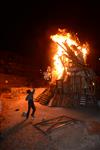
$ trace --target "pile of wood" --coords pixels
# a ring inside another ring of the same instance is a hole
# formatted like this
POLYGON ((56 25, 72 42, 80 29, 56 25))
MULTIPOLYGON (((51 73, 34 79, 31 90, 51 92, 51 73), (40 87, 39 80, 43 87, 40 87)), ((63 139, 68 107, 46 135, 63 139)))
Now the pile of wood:
MULTIPOLYGON (((66 52, 67 49, 67 55, 63 55, 69 59, 70 59, 71 66, 71 68, 69 64, 69 66, 67 66, 69 74, 69 75, 65 73, 61 79, 56 81, 51 87, 56 87, 54 88, 49 88, 45 98, 44 98, 46 102, 49 106, 64 106, 62 107, 71 106, 82 105, 84 106, 89 105, 93 105, 96 103, 95 94, 95 74, 92 69, 90 69, 86 64, 85 66, 84 60, 82 56, 81 51, 79 55, 80 56, 76 56, 72 49, 65 43, 64 42, 65 47, 64 49, 58 42, 57 44, 63 48, 65 52, 66 52), (67 75, 67 80, 66 78, 67 75), (47 102, 46 100, 47 98, 47 102), (52 89, 54 90, 51 90, 52 89)), ((74 49, 78 51, 77 47, 74 46, 74 49)), ((62 64, 65 65, 63 62, 62 58, 61 57, 62 64)), ((41 104, 43 103, 41 102, 40 102, 41 104)))

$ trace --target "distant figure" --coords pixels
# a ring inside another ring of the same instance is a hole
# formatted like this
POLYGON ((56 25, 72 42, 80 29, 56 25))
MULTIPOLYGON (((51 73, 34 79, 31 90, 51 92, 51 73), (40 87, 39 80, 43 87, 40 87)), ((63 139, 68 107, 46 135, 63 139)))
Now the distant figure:
POLYGON ((34 114, 36 110, 36 108, 34 104, 34 100, 33 95, 35 91, 35 90, 34 88, 31 92, 31 90, 27 90, 27 94, 28 94, 26 97, 26 101, 28 101, 28 110, 26 116, 27 120, 28 118, 30 113, 31 107, 32 109, 32 114, 31 115, 34 119, 34 114))

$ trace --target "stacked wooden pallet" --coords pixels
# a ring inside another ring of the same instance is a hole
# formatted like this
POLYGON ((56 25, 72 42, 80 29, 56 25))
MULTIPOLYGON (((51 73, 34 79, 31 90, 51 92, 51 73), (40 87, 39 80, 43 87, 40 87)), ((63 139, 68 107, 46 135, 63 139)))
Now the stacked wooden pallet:
POLYGON ((38 102, 43 105, 48 105, 48 104, 50 100, 53 96, 53 93, 51 92, 49 88, 45 89, 38 97, 36 97, 35 101, 38 102))

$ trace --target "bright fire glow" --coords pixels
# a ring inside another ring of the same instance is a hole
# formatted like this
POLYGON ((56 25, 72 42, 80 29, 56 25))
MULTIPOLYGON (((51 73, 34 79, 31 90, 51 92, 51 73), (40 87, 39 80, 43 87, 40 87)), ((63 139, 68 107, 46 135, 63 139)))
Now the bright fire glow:
POLYGON ((63 75, 64 69, 67 68, 68 68, 68 63, 70 62, 70 59, 66 57, 66 59, 65 57, 63 62, 63 57, 64 55, 69 56, 70 56, 67 46, 69 47, 69 51, 70 49, 73 54, 74 52, 75 58, 76 56, 79 60, 83 59, 84 65, 86 62, 86 58, 89 51, 88 45, 87 43, 82 45, 81 45, 77 36, 76 35, 72 35, 72 34, 65 31, 65 29, 61 30, 63 29, 59 29, 58 32, 59 33, 55 35, 51 35, 50 37, 56 44, 57 42, 57 47, 56 51, 57 50, 53 58, 54 62, 54 69, 53 73, 54 72, 57 79, 60 79, 63 75), (67 64, 66 66, 63 65, 67 64))

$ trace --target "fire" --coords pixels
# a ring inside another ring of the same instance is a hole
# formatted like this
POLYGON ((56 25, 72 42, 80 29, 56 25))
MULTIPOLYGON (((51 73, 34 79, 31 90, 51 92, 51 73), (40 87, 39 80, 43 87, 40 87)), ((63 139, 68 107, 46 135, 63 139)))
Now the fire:
POLYGON ((58 52, 54 57, 54 65, 56 69, 55 68, 56 76, 58 76, 58 78, 61 78, 62 75, 64 70, 63 64, 61 62, 60 57, 62 54, 62 49, 61 48, 57 48, 59 49, 58 52))
POLYGON ((51 35, 50 37, 56 44, 57 42, 57 51, 54 56, 53 58, 54 62, 54 70, 53 72, 57 79, 59 79, 63 77, 64 70, 67 70, 68 69, 68 63, 69 63, 71 58, 70 57, 76 56, 78 60, 85 64, 86 62, 86 58, 89 51, 89 48, 88 43, 82 45, 79 40, 77 36, 76 35, 72 35, 72 34, 68 32, 67 33, 65 29, 59 29, 58 32, 59 33, 55 35, 51 35), (64 59, 64 55, 69 56, 65 58, 64 59), (65 65, 66 63, 67 65, 65 65))

